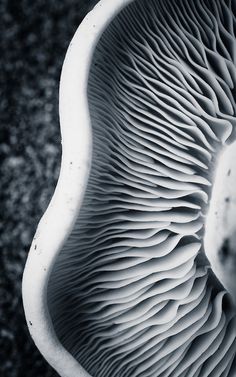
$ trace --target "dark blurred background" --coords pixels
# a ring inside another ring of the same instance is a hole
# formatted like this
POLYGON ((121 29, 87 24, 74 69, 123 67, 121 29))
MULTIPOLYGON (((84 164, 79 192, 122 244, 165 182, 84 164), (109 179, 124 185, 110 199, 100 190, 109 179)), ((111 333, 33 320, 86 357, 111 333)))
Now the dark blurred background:
POLYGON ((95 4, 96 0, 0 0, 0 161, 1 165, 0 186, 1 203, 0 214, 0 377, 49 377, 57 375, 42 358, 29 336, 24 316, 21 295, 21 282, 23 270, 29 248, 38 222, 46 208, 53 193, 59 174, 61 151, 58 111, 58 93, 60 73, 67 47, 80 22, 86 14, 95 4))

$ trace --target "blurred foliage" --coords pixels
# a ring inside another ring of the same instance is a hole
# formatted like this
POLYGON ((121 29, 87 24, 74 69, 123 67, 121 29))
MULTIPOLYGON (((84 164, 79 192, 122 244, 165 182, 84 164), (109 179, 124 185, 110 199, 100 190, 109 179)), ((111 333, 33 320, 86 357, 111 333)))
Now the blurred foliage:
POLYGON ((96 1, 66 0, 14 0, 0 0, 1 29, 0 43, 0 118, 1 204, 0 227, 1 238, 0 243, 0 365, 0 377, 49 377, 58 375, 48 365, 41 356, 31 340, 25 323, 21 295, 21 282, 23 270, 30 244, 38 222, 46 208, 53 193, 59 173, 61 148, 58 113, 58 90, 61 68, 68 45, 76 29, 88 10, 93 6, 96 1))

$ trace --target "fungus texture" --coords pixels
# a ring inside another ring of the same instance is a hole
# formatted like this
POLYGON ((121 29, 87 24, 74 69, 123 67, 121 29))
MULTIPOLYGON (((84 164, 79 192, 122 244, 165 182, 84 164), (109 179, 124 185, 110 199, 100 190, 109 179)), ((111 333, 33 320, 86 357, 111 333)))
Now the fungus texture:
POLYGON ((236 28, 236 0, 135 0, 123 9, 108 26, 96 46, 89 73, 88 96, 93 136, 92 167, 83 203, 72 233, 61 251, 53 268, 48 287, 48 300, 49 310, 57 336, 64 346, 93 377, 234 377, 236 368, 236 335, 235 308, 231 296, 215 274, 204 250, 205 224, 220 151, 235 140, 236 28))

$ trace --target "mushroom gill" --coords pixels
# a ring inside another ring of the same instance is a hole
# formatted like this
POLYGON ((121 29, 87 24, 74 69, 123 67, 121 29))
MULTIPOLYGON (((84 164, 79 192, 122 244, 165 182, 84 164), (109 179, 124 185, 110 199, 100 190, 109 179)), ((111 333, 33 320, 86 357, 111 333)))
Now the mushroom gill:
POLYGON ((205 223, 220 152, 235 140, 236 28, 236 0, 133 0, 111 21, 96 46, 89 72, 87 91, 93 136, 92 165, 83 203, 72 231, 53 267, 48 286, 48 306, 55 332, 63 345, 93 377, 234 377, 236 368, 236 340, 235 307, 232 299, 206 257, 204 246, 205 223))

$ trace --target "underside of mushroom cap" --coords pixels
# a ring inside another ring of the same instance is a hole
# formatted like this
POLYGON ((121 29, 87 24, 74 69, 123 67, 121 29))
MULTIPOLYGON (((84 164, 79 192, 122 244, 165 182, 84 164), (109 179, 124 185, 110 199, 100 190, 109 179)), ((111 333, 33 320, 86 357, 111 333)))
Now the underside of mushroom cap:
POLYGON ((94 54, 88 82, 88 96, 93 136, 92 166, 84 200, 75 226, 54 267, 49 286, 49 306, 56 332, 63 344, 92 376, 136 376, 211 376, 232 375, 235 364, 235 316, 230 297, 214 275, 205 256, 203 245, 204 226, 218 153, 226 141, 230 143, 235 138, 235 39, 233 28, 235 21, 231 3, 203 1, 136 0, 124 9, 111 23, 100 39, 94 54))
POLYGON ((87 96, 92 129, 91 168, 83 198, 73 229, 53 264, 48 283, 47 303, 56 335, 61 343, 92 377, 234 377, 236 368, 236 338, 235 307, 230 295, 215 274, 205 254, 204 245, 205 224, 220 152, 235 140, 236 28, 236 2, 228 0, 133 0, 120 11, 102 34, 93 54, 87 82, 87 96))

